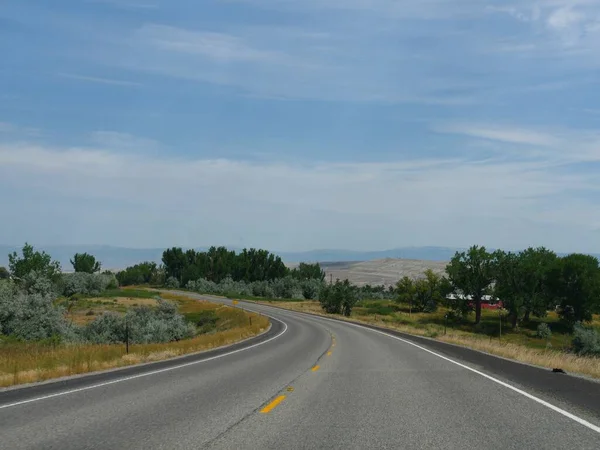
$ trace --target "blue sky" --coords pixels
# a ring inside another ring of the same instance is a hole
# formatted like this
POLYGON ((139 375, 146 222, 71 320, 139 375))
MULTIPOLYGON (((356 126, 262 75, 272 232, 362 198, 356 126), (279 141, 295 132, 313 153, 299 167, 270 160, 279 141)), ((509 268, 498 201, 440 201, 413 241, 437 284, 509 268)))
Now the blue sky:
POLYGON ((61 0, 51 1, 4 0, 0 8, 0 177, 3 201, 0 210, 0 241, 7 244, 107 244, 138 247, 211 245, 258 246, 281 250, 305 250, 317 248, 379 249, 410 245, 466 246, 474 243, 509 249, 541 244, 559 251, 600 251, 600 3, 596 0, 509 0, 500 2, 469 0, 61 0))

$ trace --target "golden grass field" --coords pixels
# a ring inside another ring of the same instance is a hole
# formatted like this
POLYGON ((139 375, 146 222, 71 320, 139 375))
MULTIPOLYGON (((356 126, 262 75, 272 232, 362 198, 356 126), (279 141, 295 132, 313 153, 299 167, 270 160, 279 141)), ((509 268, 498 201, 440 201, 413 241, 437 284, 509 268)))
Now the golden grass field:
MULTIPOLYGON (((160 297, 176 302, 182 314, 191 314, 209 310, 214 311, 217 317, 216 330, 183 341, 159 344, 130 345, 128 355, 124 345, 80 345, 32 343, 6 343, 0 346, 0 387, 42 381, 50 379, 127 366, 147 362, 162 360, 182 355, 211 349, 237 342, 264 332, 270 325, 267 317, 238 309, 205 301, 200 301, 186 297, 163 293, 160 297)), ((151 305, 157 301, 152 299, 128 298, 124 295, 113 299, 101 298, 108 303, 105 308, 94 303, 98 313, 105 309, 124 313, 129 306, 145 304, 151 305)), ((89 303, 83 309, 70 312, 81 324, 80 318, 95 318, 91 316, 80 315, 81 311, 89 312, 89 303)))
MULTIPOLYGON (((324 313, 318 301, 289 302, 281 301, 259 301, 258 303, 277 306, 292 310, 305 312, 360 323, 376 325, 410 334, 432 338, 441 341, 466 347, 522 362, 549 368, 561 368, 566 371, 600 379, 600 358, 582 357, 560 351, 570 343, 570 339, 567 335, 555 332, 549 343, 533 337, 533 332, 524 329, 518 332, 505 328, 502 337, 492 337, 468 331, 471 324, 452 327, 448 326, 446 334, 444 334, 443 318, 445 310, 441 308, 434 314, 420 313, 407 314, 407 309, 401 307, 399 311, 386 315, 369 313, 369 308, 358 307, 354 309, 350 318, 324 313)), ((484 311, 484 319, 488 325, 498 323, 498 317, 496 311, 484 311)), ((547 319, 551 326, 558 323, 558 319, 554 313, 550 313, 547 319)), ((595 315, 592 326, 600 326, 600 316, 595 315)), ((375 301, 372 304, 389 305, 393 302, 375 301)))

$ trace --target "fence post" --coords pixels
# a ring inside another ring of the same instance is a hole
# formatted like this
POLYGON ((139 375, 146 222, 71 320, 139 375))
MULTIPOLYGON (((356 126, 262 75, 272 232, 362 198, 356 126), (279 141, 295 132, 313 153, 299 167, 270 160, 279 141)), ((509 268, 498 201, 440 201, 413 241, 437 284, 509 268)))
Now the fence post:
POLYGON ((129 352, 129 331, 127 315, 125 319, 126 321, 126 328, 125 332, 126 342, 126 354, 130 353, 129 352))

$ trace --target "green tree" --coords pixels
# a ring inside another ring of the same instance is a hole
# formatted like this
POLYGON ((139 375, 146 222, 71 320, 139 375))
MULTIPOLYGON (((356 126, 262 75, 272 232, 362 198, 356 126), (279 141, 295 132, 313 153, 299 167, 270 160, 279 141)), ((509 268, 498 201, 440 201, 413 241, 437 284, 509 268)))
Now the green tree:
POLYGON ((186 269, 189 263, 188 258, 181 248, 177 247, 173 247, 173 248, 165 250, 162 257, 162 262, 164 266, 167 279, 168 278, 173 277, 180 281, 180 284, 183 280, 182 277, 183 273, 186 269))
POLYGON ((416 280, 410 278, 405 275, 396 285, 397 301, 401 303, 409 303, 409 313, 412 313, 413 308, 419 311, 434 312, 437 308, 438 304, 444 299, 445 293, 445 279, 434 273, 430 268, 424 272, 424 277, 416 280))
POLYGON ((290 274, 295 278, 301 280, 305 280, 316 279, 320 281, 325 281, 325 273, 318 262, 313 264, 301 262, 298 267, 291 270, 290 274))
POLYGON ((590 255, 578 254, 571 254, 558 259, 551 274, 551 286, 556 294, 556 298, 560 303, 560 311, 561 317, 572 325, 578 321, 591 321, 593 313, 600 312, 600 271, 598 259, 590 255))
POLYGON ((498 251, 494 253, 495 261, 495 282, 494 292, 503 302, 504 308, 508 310, 512 325, 515 327, 520 319, 528 321, 531 313, 540 318, 545 316, 552 300, 552 292, 549 286, 551 272, 555 265, 557 258, 555 253, 544 248, 529 248, 517 254, 509 252, 498 251))
POLYGON ((490 292, 492 283, 494 280, 494 256, 487 251, 485 247, 473 246, 466 252, 457 252, 446 268, 448 279, 452 286, 455 294, 463 294, 463 297, 459 297, 460 301, 467 304, 460 306, 467 310, 475 309, 475 324, 479 324, 481 320, 481 303, 483 296, 490 292), (471 301, 466 297, 471 295, 471 301))
POLYGON ((129 267, 122 271, 118 272, 116 276, 118 281, 121 286, 135 285, 140 284, 149 284, 158 277, 159 270, 156 263, 152 262, 145 262, 129 267))
POLYGON ((97 261, 95 257, 87 253, 76 253, 73 258, 70 262, 73 267, 75 272, 80 272, 92 274, 101 271, 101 263, 97 261))
POLYGON ((333 314, 342 314, 345 316, 350 316, 352 310, 358 299, 358 295, 357 288, 350 284, 349 280, 342 281, 338 280, 332 285, 323 285, 323 286, 319 295, 319 300, 324 311, 333 314))
POLYGON ((51 256, 45 252, 35 251, 33 246, 26 243, 22 249, 22 255, 20 256, 15 252, 9 255, 9 268, 12 276, 18 280, 24 279, 30 272, 35 271, 39 275, 56 282, 60 276, 61 272, 60 263, 52 260, 51 256))
POLYGON ((442 281, 440 276, 434 273, 431 269, 427 269, 424 273, 425 277, 416 281, 414 284, 414 292, 415 305, 419 311, 433 312, 437 309, 437 305, 443 300, 442 289, 442 281))
POLYGON ((396 297, 397 302, 402 303, 409 303, 409 314, 412 314, 412 309, 414 305, 414 299, 416 291, 415 281, 407 276, 405 276, 397 282, 396 287, 397 299, 396 297))
POLYGON ((0 280, 10 278, 10 272, 5 267, 1 266, 0 267, 0 280))

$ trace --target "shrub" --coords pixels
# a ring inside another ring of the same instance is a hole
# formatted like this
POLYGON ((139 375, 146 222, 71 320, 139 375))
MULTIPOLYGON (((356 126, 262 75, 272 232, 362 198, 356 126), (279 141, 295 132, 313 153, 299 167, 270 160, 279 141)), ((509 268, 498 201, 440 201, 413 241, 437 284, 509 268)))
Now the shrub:
POLYGON ((574 325, 574 336, 572 342, 573 349, 578 355, 585 356, 600 356, 600 335, 594 328, 586 328, 579 322, 574 325))
POLYGON ((62 294, 66 296, 71 296, 75 294, 92 295, 97 295, 108 289, 114 289, 118 287, 118 282, 115 276, 111 274, 91 274, 84 272, 75 272, 77 273, 65 274, 62 277, 62 294))
POLYGON ((160 299, 156 308, 151 308, 146 306, 138 307, 131 309, 127 312, 126 318, 129 324, 130 342, 139 343, 155 343, 176 341, 191 337, 195 334, 195 328, 193 324, 188 323, 182 315, 177 312, 176 304, 160 299))
POLYGON ((178 279, 172 276, 168 278, 165 284, 165 285, 167 288, 176 289, 180 287, 180 284, 178 279))
POLYGON ((125 341, 125 322, 123 317, 113 312, 105 312, 87 325, 84 329, 82 334, 85 340, 94 344, 110 344, 121 343, 125 341))
POLYGON ((552 334, 551 330, 548 324, 543 322, 538 325, 536 332, 536 336, 541 339, 549 340, 551 338, 552 334))
POLYGON ((318 299, 319 293, 321 288, 324 283, 317 279, 310 279, 301 282, 301 287, 302 295, 305 299, 309 300, 318 299))
POLYGON ((64 317, 64 310, 53 305, 54 296, 40 293, 29 293, 16 290, 12 285, 3 283, 0 289, 0 333, 24 340, 37 340, 46 339, 56 335, 68 339, 73 336, 73 331, 64 317))
POLYGON ((38 294, 55 298, 60 288, 44 275, 40 272, 35 271, 31 271, 21 279, 21 286, 27 293, 34 294, 38 294))
POLYGON ((290 276, 285 277, 277 279, 272 281, 271 286, 273 290, 275 297, 280 298, 302 299, 303 298, 301 286, 299 281, 290 276))
POLYGON ((157 306, 153 308, 147 306, 135 307, 127 311, 125 317, 112 312, 104 313, 84 328, 83 335, 86 340, 92 343, 123 343, 128 331, 130 343, 162 343, 180 340, 194 336, 196 330, 194 325, 187 322, 183 316, 177 312, 176 304, 160 299, 157 306))
POLYGON ((342 314, 346 316, 350 316, 352 309, 358 300, 358 295, 357 288, 351 285, 348 280, 342 281, 337 280, 335 284, 323 286, 319 295, 319 300, 323 309, 329 313, 338 314, 342 314))

